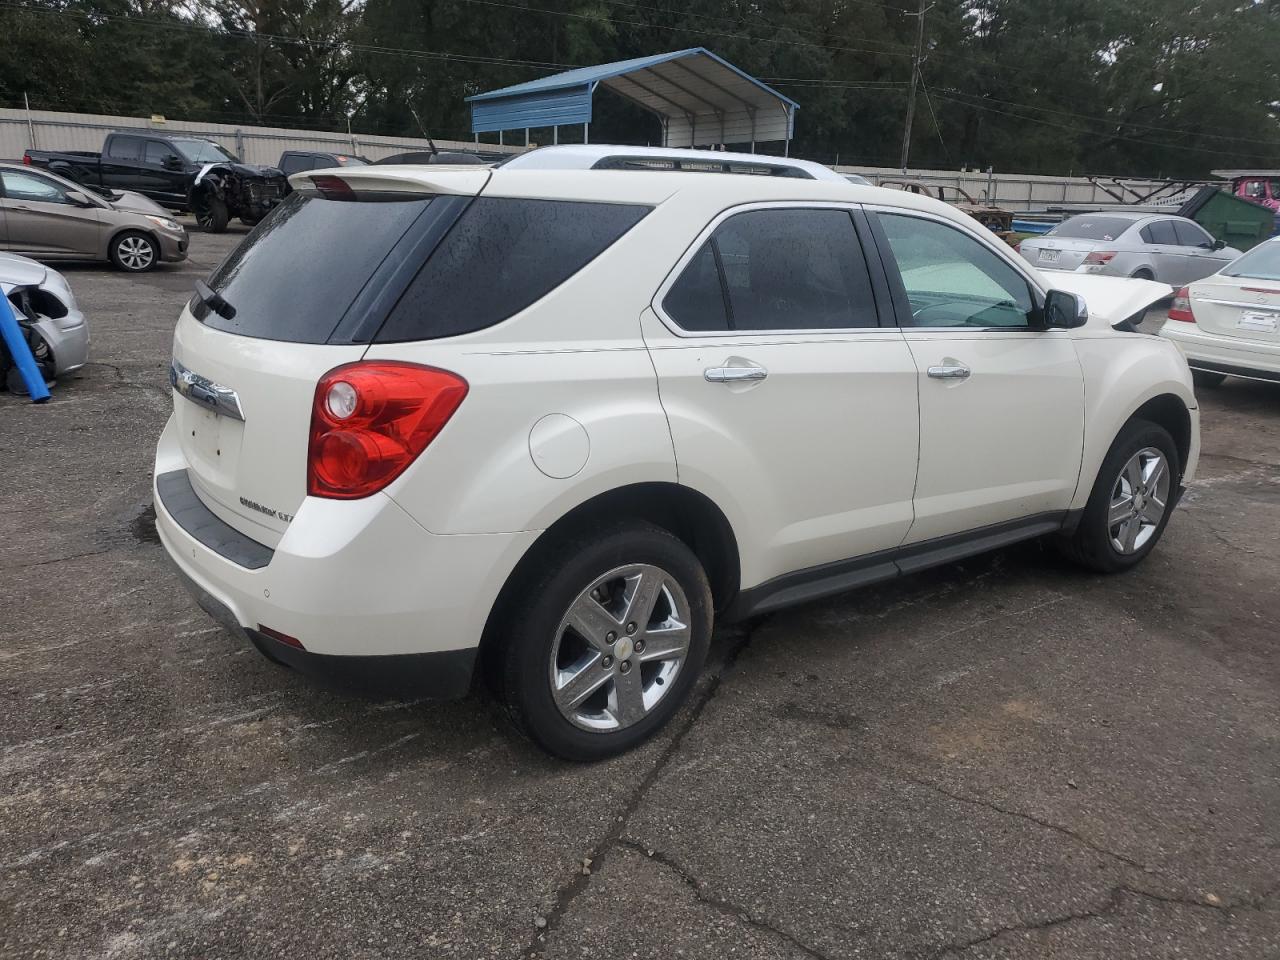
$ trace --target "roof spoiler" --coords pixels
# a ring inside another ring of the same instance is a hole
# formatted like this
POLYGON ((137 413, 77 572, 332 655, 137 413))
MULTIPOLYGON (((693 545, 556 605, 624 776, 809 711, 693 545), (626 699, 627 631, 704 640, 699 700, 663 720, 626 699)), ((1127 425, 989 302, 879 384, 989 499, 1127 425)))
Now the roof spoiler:
POLYGON ((342 167, 301 172, 288 177, 294 191, 309 195, 321 195, 333 199, 359 200, 368 197, 392 195, 409 196, 445 195, 474 196, 481 192, 491 175, 487 168, 465 167, 450 168, 441 165, 432 167, 412 166, 392 166, 342 167))

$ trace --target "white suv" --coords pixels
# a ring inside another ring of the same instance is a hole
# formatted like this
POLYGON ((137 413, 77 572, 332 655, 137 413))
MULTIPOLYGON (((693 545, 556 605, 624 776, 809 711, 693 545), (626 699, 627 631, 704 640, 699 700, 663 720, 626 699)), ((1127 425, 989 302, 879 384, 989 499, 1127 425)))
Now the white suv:
POLYGON ((926 197, 801 175, 379 166, 295 175, 293 195, 218 267, 179 317, 173 349, 174 410, 156 449, 155 492, 160 539, 205 608, 276 661, 346 686, 414 696, 458 696, 484 674, 522 728, 547 750, 572 759, 612 755, 652 735, 682 704, 704 663, 714 618, 742 618, 1046 534, 1095 571, 1126 570, 1154 548, 1198 456, 1198 413, 1187 366, 1171 343, 1122 328, 1170 288, 1145 281, 1065 275, 1050 283, 972 219, 926 197))

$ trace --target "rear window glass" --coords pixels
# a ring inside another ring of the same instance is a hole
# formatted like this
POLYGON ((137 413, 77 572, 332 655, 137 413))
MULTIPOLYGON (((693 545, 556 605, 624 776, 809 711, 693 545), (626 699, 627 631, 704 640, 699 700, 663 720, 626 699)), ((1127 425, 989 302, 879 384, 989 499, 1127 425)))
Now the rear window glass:
POLYGON ((375 270, 430 202, 430 198, 376 202, 342 202, 294 193, 259 224, 214 272, 207 283, 236 311, 230 320, 210 310, 196 298, 191 305, 194 315, 211 328, 257 338, 305 343, 324 343, 375 270))
POLYGON ((1222 271, 1222 275, 1274 281, 1280 281, 1280 241, 1272 240, 1259 245, 1248 252, 1222 271))
POLYGON ((1082 216, 1070 218, 1050 231, 1048 235, 1071 239, 1087 239, 1108 241, 1115 240, 1133 224, 1133 220, 1113 217, 1082 216))
POLYGON ((616 241, 650 211, 649 207, 632 205, 481 197, 474 201, 434 251, 391 312, 375 340, 381 342, 422 340, 453 336, 489 327, 519 312, 566 281, 616 241))

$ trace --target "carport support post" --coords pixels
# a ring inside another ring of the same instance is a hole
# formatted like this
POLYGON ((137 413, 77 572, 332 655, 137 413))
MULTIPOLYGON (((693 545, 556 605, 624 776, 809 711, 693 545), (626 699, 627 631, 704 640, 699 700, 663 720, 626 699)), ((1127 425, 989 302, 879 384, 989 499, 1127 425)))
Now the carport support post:
POLYGON ((583 124, 583 143, 588 145, 589 141, 589 123, 585 122, 583 124))
POLYGON ((553 145, 558 145, 559 142, 558 137, 558 125, 553 127, 553 145))

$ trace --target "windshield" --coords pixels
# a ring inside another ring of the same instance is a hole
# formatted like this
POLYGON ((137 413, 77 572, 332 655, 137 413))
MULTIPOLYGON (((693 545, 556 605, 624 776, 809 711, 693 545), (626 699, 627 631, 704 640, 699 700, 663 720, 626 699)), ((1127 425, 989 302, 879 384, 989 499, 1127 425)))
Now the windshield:
POLYGON ((1099 216, 1081 216, 1071 218, 1049 231, 1045 236, 1051 236, 1074 239, 1085 239, 1109 241, 1115 240, 1133 224, 1132 220, 1123 218, 1099 216))
POLYGON ((237 157, 216 143, 211 141, 194 139, 176 139, 171 141, 174 147, 191 163, 216 163, 228 161, 239 162, 237 157))
POLYGON ((1259 245, 1235 261, 1221 272, 1224 276, 1242 277, 1280 282, 1280 241, 1272 240, 1259 245))

